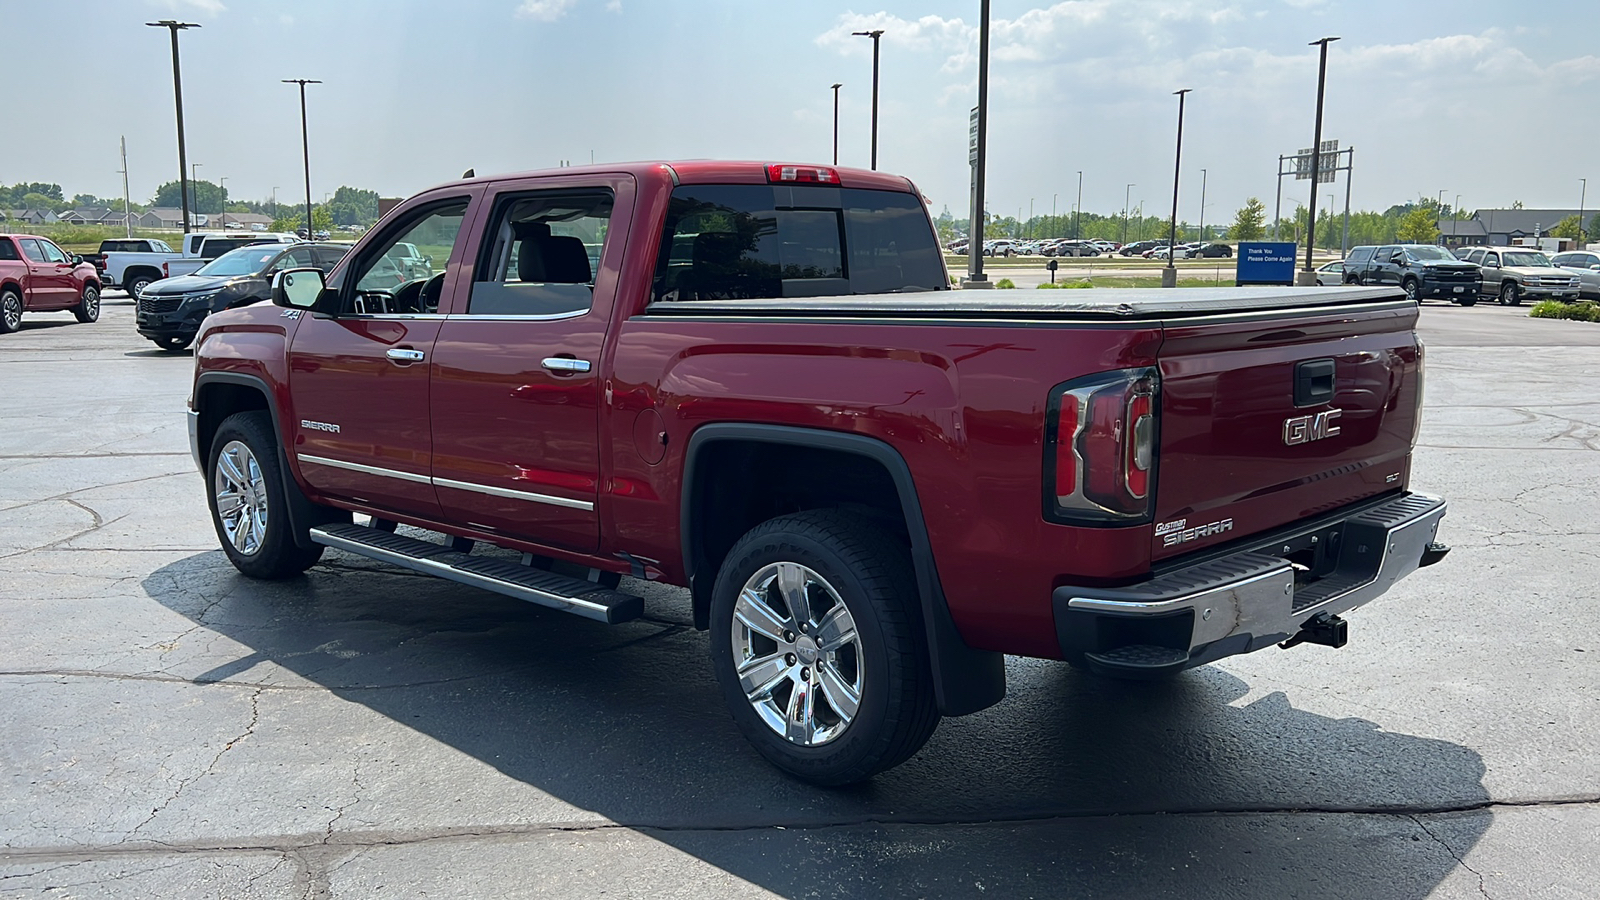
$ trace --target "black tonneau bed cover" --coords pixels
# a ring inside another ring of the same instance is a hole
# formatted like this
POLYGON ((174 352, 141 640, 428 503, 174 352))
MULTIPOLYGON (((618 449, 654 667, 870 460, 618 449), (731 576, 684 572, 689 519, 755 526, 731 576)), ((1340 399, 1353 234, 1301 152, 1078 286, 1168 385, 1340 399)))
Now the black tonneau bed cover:
POLYGON ((1105 288, 1050 290, 968 290, 841 296, 758 299, 722 299, 653 302, 646 308, 649 315, 802 317, 947 318, 1091 318, 1134 319, 1167 318, 1257 311, 1282 310, 1404 300, 1404 293, 1397 287, 1230 287, 1165 289, 1155 288, 1105 288))

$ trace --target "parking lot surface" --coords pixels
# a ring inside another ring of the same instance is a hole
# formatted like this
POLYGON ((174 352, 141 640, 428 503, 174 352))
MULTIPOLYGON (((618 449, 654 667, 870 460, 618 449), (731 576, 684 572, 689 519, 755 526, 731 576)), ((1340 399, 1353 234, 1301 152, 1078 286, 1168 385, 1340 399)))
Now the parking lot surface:
POLYGON ((1427 409, 1411 482, 1452 502, 1441 536, 1455 552, 1351 617, 1349 647, 1260 651, 1150 685, 1104 681, 1053 662, 1012 659, 1007 700, 975 716, 945 721, 917 758, 859 788, 824 792, 786 779, 745 745, 723 707, 683 591, 645 585, 646 619, 612 628, 330 551, 305 577, 269 585, 240 578, 217 549, 184 429, 191 357, 162 353, 133 333, 131 303, 112 293, 97 325, 76 325, 67 314, 31 316, 0 348, 0 897, 1059 897, 1593 897, 1600 882, 1600 483, 1600 325, 1528 319, 1522 309, 1424 304, 1421 332, 1428 345, 1427 409))

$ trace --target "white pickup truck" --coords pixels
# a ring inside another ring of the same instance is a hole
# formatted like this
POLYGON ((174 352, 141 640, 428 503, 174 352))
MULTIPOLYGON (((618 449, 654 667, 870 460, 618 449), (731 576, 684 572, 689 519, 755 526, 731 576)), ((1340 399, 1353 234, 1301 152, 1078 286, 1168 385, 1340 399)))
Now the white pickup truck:
MULTIPOLYGON (((157 250, 127 251, 109 251, 104 254, 104 279, 107 287, 119 287, 135 297, 151 282, 192 273, 222 254, 242 246, 263 243, 292 243, 299 240, 296 235, 284 233, 248 233, 195 232, 185 235, 179 252, 157 250)), ((151 245, 167 246, 159 241, 149 241, 151 245)))

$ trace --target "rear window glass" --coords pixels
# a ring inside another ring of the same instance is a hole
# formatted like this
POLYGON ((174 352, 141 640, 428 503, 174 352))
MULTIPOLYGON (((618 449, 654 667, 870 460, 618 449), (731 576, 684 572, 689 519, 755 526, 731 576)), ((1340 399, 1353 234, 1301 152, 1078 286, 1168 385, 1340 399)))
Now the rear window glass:
POLYGON ((150 246, 147 241, 139 239, 123 240, 103 240, 99 248, 101 253, 120 252, 144 252, 149 250, 150 246))
POLYGON ((824 187, 745 185, 682 185, 673 191, 656 266, 653 300, 752 299, 906 292, 948 289, 936 239, 920 199, 910 193, 824 187))

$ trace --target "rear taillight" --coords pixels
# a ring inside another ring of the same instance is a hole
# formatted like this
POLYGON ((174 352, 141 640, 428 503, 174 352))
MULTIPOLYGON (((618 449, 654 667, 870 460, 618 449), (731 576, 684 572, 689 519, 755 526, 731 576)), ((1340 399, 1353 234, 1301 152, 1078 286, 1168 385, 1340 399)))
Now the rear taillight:
POLYGON ((814 183, 840 185, 840 178, 836 170, 827 167, 783 164, 772 164, 767 166, 767 176, 770 183, 814 183))
POLYGON ((1154 368, 1139 368, 1101 374, 1057 386, 1051 393, 1047 418, 1045 518, 1069 524, 1126 525, 1147 521, 1151 515, 1156 459, 1159 377, 1154 368))
POLYGON ((169 265, 167 262, 163 262, 162 266, 163 278, 170 277, 169 265))

